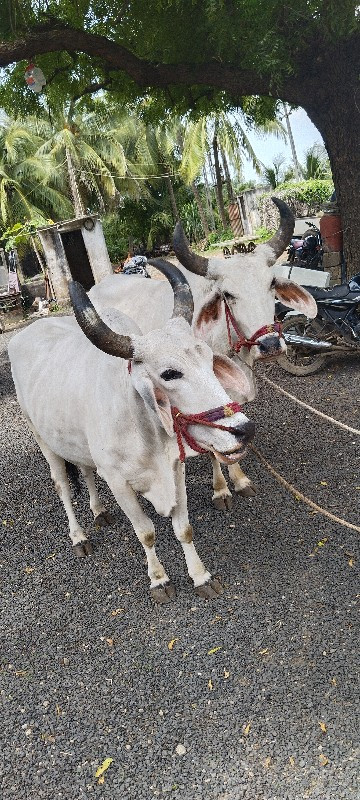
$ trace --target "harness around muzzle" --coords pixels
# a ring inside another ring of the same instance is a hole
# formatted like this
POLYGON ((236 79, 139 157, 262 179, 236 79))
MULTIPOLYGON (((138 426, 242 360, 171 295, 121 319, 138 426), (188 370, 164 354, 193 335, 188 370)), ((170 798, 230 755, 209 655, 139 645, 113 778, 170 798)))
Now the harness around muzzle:
POLYGON ((264 335, 272 333, 278 333, 281 337, 282 327, 280 323, 276 322, 270 325, 266 325, 257 330, 250 339, 247 339, 241 331, 225 298, 223 298, 224 301, 226 321, 229 345, 232 351, 238 353, 242 347, 246 347, 250 351, 251 347, 258 345, 258 340, 264 335), (238 341, 232 342, 231 325, 235 333, 238 341))
POLYGON ((201 447, 188 430, 188 426, 196 424, 218 429, 232 433, 234 433, 234 427, 223 425, 215 423, 217 420, 232 416, 236 413, 243 411, 242 407, 236 402, 231 403, 197 414, 184 414, 177 408, 173 406, 171 408, 174 430, 176 434, 179 451, 180 461, 185 461, 185 450, 183 440, 189 445, 192 450, 199 453, 205 453, 209 451, 205 448, 201 447))
MULTIPOLYGON (((202 454, 208 452, 207 448, 202 448, 191 435, 188 430, 188 426, 196 424, 218 429, 233 433, 234 427, 217 424, 216 421, 225 417, 230 417, 239 412, 243 412, 242 406, 236 402, 231 402, 227 404, 196 414, 185 414, 176 407, 171 405, 171 411, 173 422, 174 431, 176 435, 179 451, 179 457, 181 462, 185 462, 185 450, 183 440, 195 451, 202 454)), ((129 375, 132 369, 132 363, 130 359, 127 366, 129 375)))

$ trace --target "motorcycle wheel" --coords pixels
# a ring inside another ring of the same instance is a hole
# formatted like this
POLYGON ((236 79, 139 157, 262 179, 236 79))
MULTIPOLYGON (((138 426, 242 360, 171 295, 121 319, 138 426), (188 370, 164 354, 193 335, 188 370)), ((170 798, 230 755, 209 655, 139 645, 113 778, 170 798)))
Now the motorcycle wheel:
MULTIPOLYGON (((316 373, 323 367, 326 357, 324 354, 316 352, 306 352, 305 348, 296 347, 289 344, 287 346, 287 353, 282 355, 277 359, 277 363, 287 372, 299 376, 304 376, 316 373)), ((305 336, 309 336, 314 339, 318 338, 311 328, 311 321, 302 315, 291 315, 284 319, 282 325, 282 331, 296 335, 305 336)))

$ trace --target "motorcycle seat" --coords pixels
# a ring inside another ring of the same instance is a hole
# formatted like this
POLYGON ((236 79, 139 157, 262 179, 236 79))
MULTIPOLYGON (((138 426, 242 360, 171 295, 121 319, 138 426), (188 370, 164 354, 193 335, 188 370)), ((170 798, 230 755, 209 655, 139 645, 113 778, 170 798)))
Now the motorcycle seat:
POLYGON ((312 295, 315 300, 341 299, 346 297, 350 294, 357 294, 350 292, 348 284, 344 284, 342 285, 337 285, 326 289, 310 286, 303 286, 312 295))

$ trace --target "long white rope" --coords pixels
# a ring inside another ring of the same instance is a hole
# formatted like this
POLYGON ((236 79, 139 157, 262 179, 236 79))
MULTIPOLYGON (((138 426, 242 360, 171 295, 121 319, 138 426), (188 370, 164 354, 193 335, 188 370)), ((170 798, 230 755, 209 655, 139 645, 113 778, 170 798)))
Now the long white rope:
POLYGON ((316 409, 285 390, 277 384, 268 378, 264 376, 257 375, 256 377, 265 382, 282 394, 313 413, 316 415, 349 432, 356 435, 360 435, 360 430, 347 425, 332 417, 316 409))
POLYGON ((283 478, 272 466, 258 449, 254 445, 250 444, 249 446, 256 456, 263 464, 270 473, 275 477, 277 481, 287 489, 296 499, 300 499, 317 512, 337 523, 360 533, 360 527, 342 518, 338 517, 315 503, 283 478))

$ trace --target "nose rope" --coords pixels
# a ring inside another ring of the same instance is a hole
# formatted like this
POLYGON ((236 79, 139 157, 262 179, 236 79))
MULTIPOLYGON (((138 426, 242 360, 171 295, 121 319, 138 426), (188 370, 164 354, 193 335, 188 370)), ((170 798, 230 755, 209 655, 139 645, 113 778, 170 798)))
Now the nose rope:
POLYGON ((225 298, 224 299, 225 313, 229 345, 232 351, 238 353, 240 349, 244 346, 250 351, 251 347, 258 344, 258 339, 266 334, 275 332, 281 335, 282 327, 280 323, 276 322, 270 325, 266 325, 257 330, 250 339, 247 339, 241 331, 237 323, 225 298), (231 324, 236 334, 238 340, 234 343, 232 340, 231 331, 231 324))
POLYGON ((171 407, 174 429, 177 439, 180 461, 185 461, 185 450, 183 440, 196 452, 201 453, 209 452, 206 448, 202 448, 191 435, 188 430, 188 426, 197 424, 226 431, 232 433, 234 432, 234 428, 216 423, 215 420, 223 419, 225 417, 230 417, 239 412, 243 411, 242 407, 236 401, 198 414, 184 414, 175 406, 171 407))

